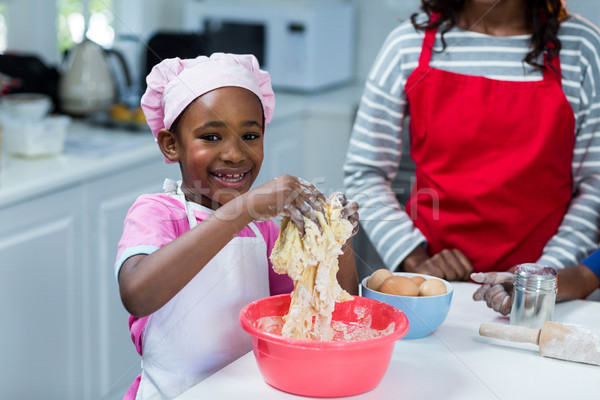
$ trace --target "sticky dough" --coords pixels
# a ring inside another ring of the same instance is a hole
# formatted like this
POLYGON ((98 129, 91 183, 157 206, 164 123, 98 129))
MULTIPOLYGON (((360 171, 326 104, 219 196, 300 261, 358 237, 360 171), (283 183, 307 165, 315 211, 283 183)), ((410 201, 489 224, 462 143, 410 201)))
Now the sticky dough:
POLYGON ((326 215, 316 212, 317 218, 323 230, 322 235, 315 223, 305 218, 305 237, 301 236, 297 226, 286 217, 282 219, 282 228, 271 255, 271 259, 275 271, 280 274, 288 274, 294 283, 289 312, 284 317, 283 336, 295 338, 327 341, 332 339, 333 333, 331 326, 332 313, 336 302, 352 300, 352 296, 340 287, 336 277, 339 268, 338 257, 342 252, 341 248, 351 235, 353 228, 351 223, 345 219, 339 219, 343 207, 338 199, 333 199, 329 205, 324 205, 326 215))

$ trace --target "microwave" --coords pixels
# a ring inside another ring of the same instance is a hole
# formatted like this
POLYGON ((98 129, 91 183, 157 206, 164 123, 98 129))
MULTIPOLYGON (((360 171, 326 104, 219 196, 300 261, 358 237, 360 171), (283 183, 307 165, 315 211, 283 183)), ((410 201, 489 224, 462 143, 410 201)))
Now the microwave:
POLYGON ((185 5, 184 30, 201 34, 205 43, 206 53, 221 52, 256 55, 262 69, 270 72, 273 88, 292 91, 309 92, 322 90, 349 82, 354 78, 356 19, 355 6, 350 2, 339 0, 328 1, 316 0, 229 0, 190 1, 185 5))

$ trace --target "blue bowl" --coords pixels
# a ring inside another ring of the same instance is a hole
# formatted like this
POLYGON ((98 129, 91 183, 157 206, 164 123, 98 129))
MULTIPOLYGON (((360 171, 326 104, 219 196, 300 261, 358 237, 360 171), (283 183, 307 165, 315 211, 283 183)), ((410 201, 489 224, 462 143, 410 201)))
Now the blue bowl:
POLYGON ((443 323, 446 318, 450 308, 453 292, 453 288, 450 283, 442 279, 423 274, 407 273, 399 273, 397 272, 393 275, 409 277, 420 276, 426 279, 440 279, 446 285, 447 293, 436 296, 403 296, 387 294, 369 289, 366 285, 369 277, 364 278, 361 283, 361 296, 377 300, 393 306, 401 310, 407 317, 409 321, 409 332, 401 339, 416 339, 425 337, 435 330, 443 323))

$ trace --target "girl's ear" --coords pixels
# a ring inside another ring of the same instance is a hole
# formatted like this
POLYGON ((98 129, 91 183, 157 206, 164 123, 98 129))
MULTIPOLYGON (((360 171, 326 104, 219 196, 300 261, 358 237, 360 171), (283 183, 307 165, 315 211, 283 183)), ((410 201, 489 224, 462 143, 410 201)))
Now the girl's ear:
POLYGON ((177 142, 176 134, 166 129, 163 129, 158 132, 157 137, 157 142, 161 151, 166 158, 170 161, 175 162, 179 161, 178 147, 177 142))

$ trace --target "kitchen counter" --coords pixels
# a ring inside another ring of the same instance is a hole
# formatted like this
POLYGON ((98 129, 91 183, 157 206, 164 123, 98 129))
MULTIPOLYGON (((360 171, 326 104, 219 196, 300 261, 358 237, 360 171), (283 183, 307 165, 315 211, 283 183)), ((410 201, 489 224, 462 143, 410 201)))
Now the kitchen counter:
MULTIPOLYGON (((508 324, 508 319, 494 312, 481 302, 474 302, 471 297, 478 285, 456 281, 451 308, 448 317, 441 327, 423 339, 397 341, 389 368, 380 384, 370 392, 347 398, 380 400, 393 399, 423 400, 516 399, 597 399, 600 393, 600 366, 589 365, 548 358, 540 356, 537 346, 530 344, 513 343, 479 336, 478 331, 480 323, 508 324)), ((253 354, 249 352, 180 396, 176 400, 187 400, 203 398, 218 399, 298 399, 307 398, 282 392, 264 383, 253 354)), ((600 302, 577 300, 556 305, 554 321, 584 325, 600 330, 600 302)))

